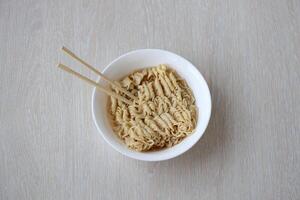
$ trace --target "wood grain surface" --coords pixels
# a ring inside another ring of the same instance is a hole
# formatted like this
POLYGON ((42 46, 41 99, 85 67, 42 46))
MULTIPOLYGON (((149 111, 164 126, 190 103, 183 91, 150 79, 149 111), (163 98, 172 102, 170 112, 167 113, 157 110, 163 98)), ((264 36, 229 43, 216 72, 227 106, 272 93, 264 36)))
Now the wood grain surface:
POLYGON ((72 1, 0 0, 0 200, 79 199, 156 199, 259 200, 300 199, 300 0, 205 0, 201 1, 141 0, 72 1), (190 151, 174 159, 161 162, 145 162, 129 159, 116 152, 103 140, 92 122, 91 109, 92 88, 57 69, 56 64, 61 61, 95 80, 96 76, 78 65, 60 51, 61 45, 65 45, 101 70, 116 57, 131 50, 142 48, 161 48, 180 54, 197 66, 207 81, 211 90, 213 103, 212 117, 205 135, 190 151))

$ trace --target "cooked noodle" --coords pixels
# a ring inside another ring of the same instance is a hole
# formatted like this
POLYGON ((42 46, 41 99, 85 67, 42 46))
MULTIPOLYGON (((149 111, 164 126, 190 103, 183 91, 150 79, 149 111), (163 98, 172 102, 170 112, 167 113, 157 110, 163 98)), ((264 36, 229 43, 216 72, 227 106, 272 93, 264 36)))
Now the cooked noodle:
MULTIPOLYGON (((182 79, 173 71, 165 65, 161 65, 151 68, 147 68, 136 72, 122 79, 118 84, 139 98, 129 106, 113 97, 110 98, 109 107, 113 129, 129 148, 139 151, 146 151, 168 147, 172 147, 180 142, 194 131, 196 125, 197 115, 194 97, 186 82, 182 79)), ((122 96, 127 97, 115 88, 113 88, 115 92, 122 96)))

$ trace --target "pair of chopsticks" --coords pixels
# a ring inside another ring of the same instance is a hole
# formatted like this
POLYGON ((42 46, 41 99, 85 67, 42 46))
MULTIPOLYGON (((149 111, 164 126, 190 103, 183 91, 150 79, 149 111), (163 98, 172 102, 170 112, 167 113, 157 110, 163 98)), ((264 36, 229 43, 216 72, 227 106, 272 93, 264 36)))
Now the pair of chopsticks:
MULTIPOLYGON (((67 66, 63 64, 59 63, 58 67, 66 72, 67 72, 88 83, 94 86, 102 92, 103 92, 110 96, 114 97, 119 100, 129 105, 133 103, 132 102, 124 97, 119 95, 116 93, 103 87, 94 81, 88 78, 73 70, 67 66)), ((95 68, 83 60, 75 54, 70 50, 65 47, 62 47, 62 51, 63 51, 68 55, 79 62, 92 71, 98 75, 106 81, 112 86, 116 88, 132 99, 135 100, 138 98, 136 97, 125 89, 119 86, 100 72, 95 68)))

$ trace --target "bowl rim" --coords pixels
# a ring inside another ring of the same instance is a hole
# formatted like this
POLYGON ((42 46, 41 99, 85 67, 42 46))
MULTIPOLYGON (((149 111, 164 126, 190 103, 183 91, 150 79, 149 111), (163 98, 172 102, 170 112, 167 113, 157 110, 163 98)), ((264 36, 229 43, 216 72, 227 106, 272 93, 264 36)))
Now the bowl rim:
MULTIPOLYGON (((98 131, 101 135, 104 140, 115 150, 123 155, 133 159, 145 161, 159 161, 168 160, 183 154, 184 153, 191 149, 200 139, 204 134, 208 126, 211 117, 212 107, 211 95, 210 90, 206 81, 201 73, 190 61, 183 57, 179 55, 169 51, 161 49, 149 48, 145 48, 147 49, 139 49, 133 50, 119 56, 110 62, 101 72, 101 73, 105 74, 105 71, 109 68, 116 62, 124 57, 125 57, 131 54, 142 51, 159 51, 165 53, 171 54, 180 58, 184 60, 189 63, 194 70, 198 72, 200 76, 204 81, 204 82, 206 89, 207 87, 209 104, 208 103, 209 108, 207 121, 204 127, 203 132, 184 149, 183 150, 176 153, 164 156, 160 156, 162 157, 156 159, 147 157, 148 158, 141 157, 137 157, 120 150, 120 149, 110 142, 110 141, 102 131, 97 122, 96 117, 94 110, 95 104, 94 98, 96 93, 96 87, 94 87, 92 94, 92 103, 91 101, 92 116, 94 123, 98 131)), ((103 79, 99 76, 96 82, 98 83, 103 79)), ((144 153, 142 152, 137 152, 140 153, 144 153)))

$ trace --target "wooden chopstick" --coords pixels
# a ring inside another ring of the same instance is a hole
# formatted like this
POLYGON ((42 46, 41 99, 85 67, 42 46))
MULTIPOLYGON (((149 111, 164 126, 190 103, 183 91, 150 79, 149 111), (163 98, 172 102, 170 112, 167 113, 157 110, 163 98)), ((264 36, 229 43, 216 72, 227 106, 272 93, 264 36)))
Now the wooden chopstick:
POLYGON ((69 73, 86 82, 96 87, 96 88, 110 96, 114 97, 119 100, 122 101, 127 104, 130 105, 132 104, 132 102, 125 98, 119 95, 112 91, 108 90, 104 88, 94 81, 84 76, 73 70, 67 66, 63 64, 59 64, 58 67, 63 70, 69 73))
POLYGON ((121 87, 114 83, 115 82, 111 80, 100 72, 95 68, 83 60, 70 50, 63 46, 62 49, 65 53, 66 53, 71 57, 78 61, 88 68, 101 77, 110 84, 134 100, 137 100, 137 97, 136 97, 125 89, 121 87))

